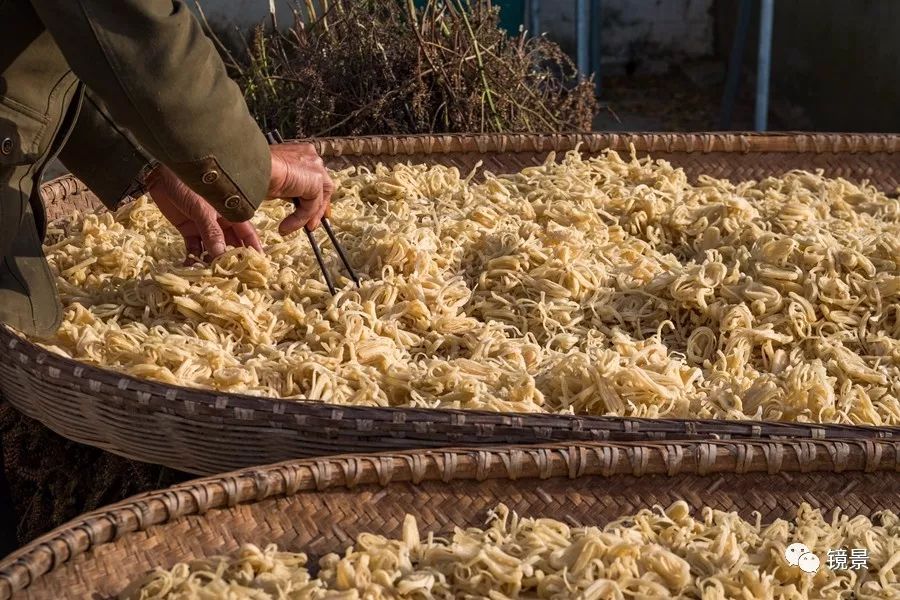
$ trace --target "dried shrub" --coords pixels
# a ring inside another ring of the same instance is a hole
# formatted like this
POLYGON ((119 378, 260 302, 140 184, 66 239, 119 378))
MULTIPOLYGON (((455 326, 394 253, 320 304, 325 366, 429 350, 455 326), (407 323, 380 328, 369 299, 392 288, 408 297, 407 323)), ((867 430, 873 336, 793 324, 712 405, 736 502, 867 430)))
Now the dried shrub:
POLYGON ((581 79, 571 60, 550 40, 521 33, 512 37, 499 27, 498 9, 485 0, 429 0, 418 10, 411 0, 341 0, 326 6, 309 1, 295 7, 295 24, 285 33, 271 33, 258 26, 243 58, 227 55, 254 115, 263 126, 304 136, 464 132, 556 132, 589 130, 597 108, 592 81, 581 79))

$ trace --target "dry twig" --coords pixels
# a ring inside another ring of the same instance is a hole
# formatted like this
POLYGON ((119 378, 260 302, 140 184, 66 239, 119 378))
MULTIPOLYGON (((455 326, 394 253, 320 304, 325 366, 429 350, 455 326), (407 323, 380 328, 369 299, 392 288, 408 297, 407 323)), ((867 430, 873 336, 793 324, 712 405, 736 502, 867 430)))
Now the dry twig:
POLYGON ((284 34, 257 28, 243 63, 233 71, 243 88, 252 112, 262 124, 301 136, 387 134, 443 132, 552 132, 589 130, 597 107, 590 81, 579 82, 573 63, 555 44, 546 39, 507 35, 498 25, 498 11, 486 0, 429 0, 417 10, 412 0, 335 0, 327 6, 306 0, 305 10, 298 4, 294 15, 307 15, 284 34))

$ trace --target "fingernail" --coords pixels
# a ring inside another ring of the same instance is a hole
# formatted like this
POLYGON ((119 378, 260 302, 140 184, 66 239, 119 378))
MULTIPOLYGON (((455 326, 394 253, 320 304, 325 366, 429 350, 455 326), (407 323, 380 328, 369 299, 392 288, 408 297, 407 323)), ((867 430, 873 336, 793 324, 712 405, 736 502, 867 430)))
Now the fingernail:
POLYGON ((213 244, 210 250, 210 254, 214 257, 218 256, 224 253, 226 248, 225 244, 220 242, 213 244))

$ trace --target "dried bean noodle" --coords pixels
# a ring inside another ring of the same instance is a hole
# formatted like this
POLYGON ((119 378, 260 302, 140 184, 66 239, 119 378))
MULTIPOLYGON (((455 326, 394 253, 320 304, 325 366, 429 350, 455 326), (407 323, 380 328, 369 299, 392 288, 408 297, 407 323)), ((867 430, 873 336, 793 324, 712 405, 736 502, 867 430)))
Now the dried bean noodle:
MULTIPOLYGON (((184 244, 151 202, 143 198, 111 214, 77 216, 51 231, 47 249, 66 309, 64 322, 54 336, 39 341, 48 348, 79 360, 166 383, 284 398, 311 398, 338 404, 434 407, 633 416, 776 420, 900 425, 900 203, 868 186, 801 171, 740 185, 703 176, 696 184, 666 162, 607 154, 589 159, 570 151, 560 164, 552 160, 511 175, 490 175, 480 184, 445 166, 404 165, 338 171, 332 223, 365 282, 359 291, 344 277, 336 297, 329 296, 303 234, 280 237, 276 225, 291 209, 289 202, 267 201, 254 219, 267 254, 232 248, 210 266, 183 266, 184 244)), ((323 245, 332 273, 340 272, 340 263, 326 241, 323 245)))
POLYGON ((325 555, 315 578, 309 572, 305 553, 279 552, 276 546, 244 545, 237 554, 181 563, 169 570, 158 569, 133 582, 121 596, 122 600, 204 600, 273 599, 312 600, 399 599, 510 598, 603 599, 669 598, 777 600, 856 598, 860 600, 900 598, 900 521, 895 513, 879 513, 872 518, 836 515, 830 521, 808 505, 801 505, 793 521, 779 520, 767 525, 742 519, 738 514, 705 508, 698 519, 692 516, 683 500, 667 508, 646 509, 602 527, 574 527, 550 518, 520 518, 501 504, 493 511, 485 528, 456 529, 448 538, 420 534, 415 517, 407 515, 399 539, 364 532, 345 553, 325 555), (821 567, 814 576, 788 564, 783 554, 788 545, 801 541, 821 559, 821 567), (866 548, 868 569, 826 568, 828 550, 866 548))

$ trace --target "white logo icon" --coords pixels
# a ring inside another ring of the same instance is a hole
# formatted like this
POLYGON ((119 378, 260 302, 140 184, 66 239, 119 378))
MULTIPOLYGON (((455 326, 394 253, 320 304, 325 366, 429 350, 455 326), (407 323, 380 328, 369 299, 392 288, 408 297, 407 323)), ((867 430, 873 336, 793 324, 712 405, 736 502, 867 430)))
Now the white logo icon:
POLYGON ((820 568, 820 560, 805 544, 799 543, 793 543, 787 547, 784 553, 785 558, 789 565, 793 566, 797 566, 803 571, 810 574, 814 573, 820 568))
POLYGON ((808 552, 800 556, 798 563, 799 568, 806 573, 811 574, 816 573, 820 566, 820 558, 811 552, 808 552))

